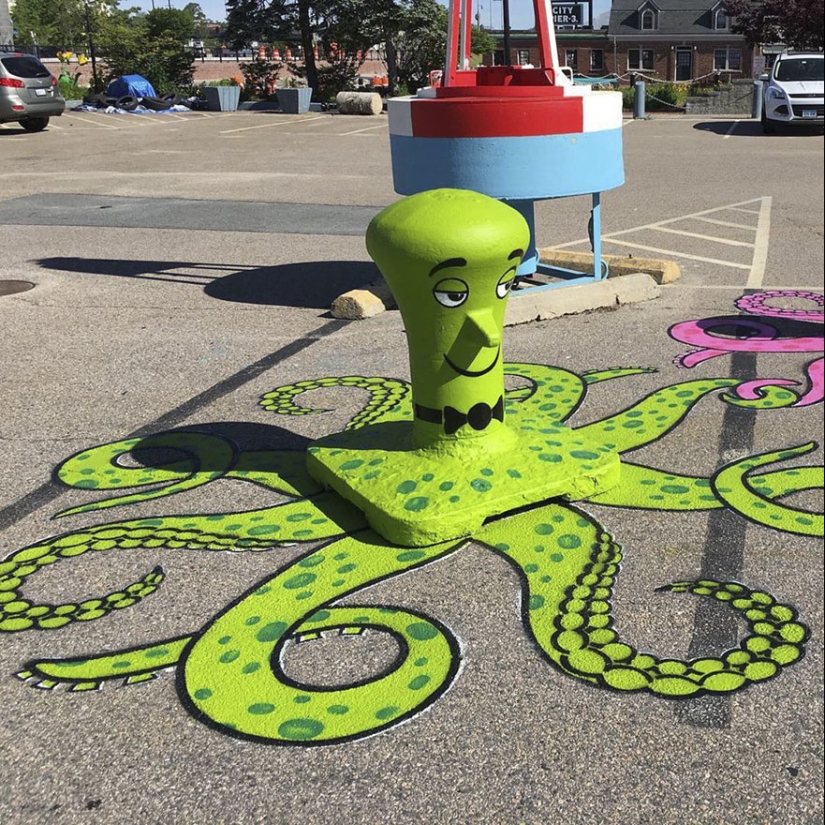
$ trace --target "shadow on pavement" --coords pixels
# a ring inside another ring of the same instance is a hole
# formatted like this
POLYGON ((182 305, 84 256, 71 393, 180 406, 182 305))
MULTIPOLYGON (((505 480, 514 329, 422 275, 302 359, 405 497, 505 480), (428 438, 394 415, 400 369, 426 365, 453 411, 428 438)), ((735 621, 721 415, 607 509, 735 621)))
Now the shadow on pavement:
POLYGON ((780 127, 775 134, 765 135, 760 121, 748 118, 742 119, 733 119, 727 120, 716 120, 696 123, 692 128, 702 131, 707 131, 723 135, 731 134, 737 137, 759 137, 765 140, 779 136, 797 135, 806 136, 822 134, 822 127, 814 125, 795 126, 784 129, 780 127))
POLYGON ((377 268, 371 261, 318 261, 294 263, 263 267, 171 261, 146 261, 65 257, 56 257, 37 260, 38 266, 59 271, 191 284, 202 287, 206 294, 219 300, 240 303, 328 310, 333 300, 346 291, 364 286, 379 276, 377 268))

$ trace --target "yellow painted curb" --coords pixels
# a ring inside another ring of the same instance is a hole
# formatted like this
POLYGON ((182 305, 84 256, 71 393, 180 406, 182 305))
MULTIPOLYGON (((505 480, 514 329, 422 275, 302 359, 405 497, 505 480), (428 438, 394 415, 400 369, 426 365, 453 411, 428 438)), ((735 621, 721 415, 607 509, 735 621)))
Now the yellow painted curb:
MULTIPOLYGON (((655 259, 639 258, 634 256, 602 255, 609 268, 608 277, 612 277, 641 272, 649 275, 660 285, 674 282, 680 278, 681 274, 679 266, 675 261, 655 259)), ((573 269, 588 274, 593 274, 593 253, 575 252, 548 247, 538 250, 541 262, 547 265, 573 269)))

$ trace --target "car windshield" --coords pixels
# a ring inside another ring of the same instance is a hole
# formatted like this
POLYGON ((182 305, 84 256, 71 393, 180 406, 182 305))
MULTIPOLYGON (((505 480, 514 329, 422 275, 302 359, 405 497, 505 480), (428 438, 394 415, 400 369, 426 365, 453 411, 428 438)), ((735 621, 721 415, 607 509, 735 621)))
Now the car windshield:
POLYGON ((8 73, 15 77, 27 79, 42 78, 50 77, 50 72, 46 68, 39 60, 31 56, 24 55, 22 56, 10 56, 4 57, 0 56, 0 61, 8 73))
POLYGON ((822 82, 825 77, 825 60, 812 58, 810 59, 786 59, 779 62, 775 75, 775 80, 789 82, 812 81, 822 82))

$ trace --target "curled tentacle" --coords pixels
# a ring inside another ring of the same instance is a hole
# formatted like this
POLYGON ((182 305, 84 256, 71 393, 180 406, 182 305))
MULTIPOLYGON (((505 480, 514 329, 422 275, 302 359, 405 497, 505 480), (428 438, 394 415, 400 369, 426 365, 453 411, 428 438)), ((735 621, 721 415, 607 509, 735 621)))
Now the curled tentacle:
POLYGON ((799 457, 815 449, 816 444, 812 442, 793 448, 751 456, 735 461, 720 470, 710 479, 714 492, 727 506, 751 520, 768 527, 797 534, 821 537, 825 531, 823 514, 792 507, 772 500, 776 495, 810 489, 822 489, 825 472, 823 466, 794 468, 785 473, 797 483, 794 487, 777 493, 766 476, 750 476, 752 470, 778 461, 799 457))
POLYGON ((279 544, 318 540, 338 536, 365 526, 365 520, 360 512, 332 493, 324 493, 310 499, 287 502, 276 506, 238 513, 147 518, 111 523, 87 528, 42 541, 14 553, 0 564, 0 633, 32 629, 54 629, 73 622, 97 619, 114 610, 130 606, 155 590, 164 576, 157 568, 133 584, 104 597, 62 604, 35 604, 22 597, 20 590, 27 578, 45 566, 91 551, 144 548, 245 551, 271 549, 279 544))
POLYGON ((449 685, 459 666, 458 644, 444 627, 421 614, 387 607, 354 606, 330 607, 329 603, 376 582, 429 563, 459 548, 462 541, 412 549, 386 545, 376 534, 363 533, 358 537, 350 536, 303 557, 251 591, 207 625, 188 645, 179 679, 194 711, 219 727, 243 736, 281 743, 329 743, 365 736, 399 722, 433 702, 449 685), (315 637, 326 631, 360 632, 366 628, 388 632, 400 643, 401 655, 387 671, 368 681, 332 688, 296 683, 284 673, 282 658, 287 639, 308 633, 315 637))
POLYGON ((37 687, 50 689, 63 684, 73 691, 84 691, 99 688, 103 682, 116 680, 131 684, 149 680, 161 671, 177 665, 191 636, 183 636, 105 654, 83 657, 33 660, 26 663, 25 669, 15 675, 24 680, 33 680, 37 687))
POLYGON ((141 487, 149 485, 165 485, 68 509, 58 513, 56 517, 65 516, 154 499, 193 489, 226 475, 236 461, 237 452, 233 444, 223 437, 195 432, 165 432, 142 438, 132 438, 113 442, 82 451, 70 457, 56 469, 56 478, 69 487, 96 490, 108 490, 141 487), (121 462, 129 455, 140 456, 142 451, 159 449, 175 453, 184 457, 171 458, 159 463, 130 467, 121 462))
POLYGON ((524 580, 523 616, 530 633, 552 663, 567 674, 598 685, 624 691, 647 691, 667 697, 680 698, 708 693, 727 693, 778 674, 780 669, 802 657, 808 632, 792 607, 776 603, 768 594, 751 591, 738 583, 681 582, 663 589, 686 591, 724 601, 745 618, 751 632, 736 648, 716 657, 703 657, 685 661, 665 659, 641 652, 618 638, 610 611, 610 600, 621 557, 621 547, 590 517, 571 507, 552 504, 486 526, 477 538, 495 549, 520 571, 524 580))
POLYGON ((259 403, 266 409, 279 414, 294 415, 314 414, 328 411, 301 407, 294 403, 298 396, 311 390, 333 387, 355 387, 367 390, 370 396, 366 405, 349 423, 345 429, 354 429, 378 422, 410 419, 412 415, 411 398, 411 389, 409 383, 398 379, 376 377, 346 376, 302 381, 295 384, 281 386, 264 395, 259 403))
POLYGON ((530 383, 529 387, 510 390, 505 394, 506 412, 508 423, 522 430, 536 429, 554 422, 565 421, 578 407, 582 401, 585 393, 585 381, 576 374, 558 367, 543 366, 525 363, 505 363, 504 374, 528 379, 530 383))
POLYGON ((742 296, 734 301, 735 306, 742 311, 755 315, 775 317, 804 321, 823 323, 825 316, 822 311, 825 300, 821 294, 805 290, 768 290, 742 296), (817 305, 819 309, 805 309, 774 307, 765 302, 777 298, 806 299, 817 305))
POLYGON ((591 385, 618 378, 636 375, 651 374, 658 372, 653 368, 632 367, 628 368, 615 367, 610 369, 585 371, 581 375, 586 384, 591 385))
MULTIPOLYGON (((620 484, 587 500, 600 505, 645 510, 662 510, 670 512, 717 509, 725 506, 726 502, 716 494, 711 478, 676 474, 624 461, 622 465, 620 484)), ((776 470, 752 475, 749 482, 758 488, 758 494, 768 501, 793 493, 822 486, 823 467, 806 467, 804 468, 776 470)))
POLYGON ((677 426, 697 402, 714 391, 740 384, 738 380, 732 379, 712 379, 683 382, 653 392, 619 413, 591 424, 576 428, 577 433, 607 445, 621 453, 642 447, 660 438, 677 426))

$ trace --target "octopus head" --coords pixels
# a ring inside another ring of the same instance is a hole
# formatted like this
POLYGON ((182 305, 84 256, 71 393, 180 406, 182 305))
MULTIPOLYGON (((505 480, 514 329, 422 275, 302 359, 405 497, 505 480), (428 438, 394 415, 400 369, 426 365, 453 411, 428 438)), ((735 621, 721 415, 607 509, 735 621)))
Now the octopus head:
POLYGON ((503 393, 502 335, 505 307, 518 267, 529 242, 529 228, 520 214, 502 202, 475 192, 453 189, 440 189, 423 192, 392 204, 373 219, 366 234, 367 248, 393 291, 407 330, 414 401, 419 409, 431 410, 432 419, 448 407, 466 414, 473 409, 494 408, 503 393))

